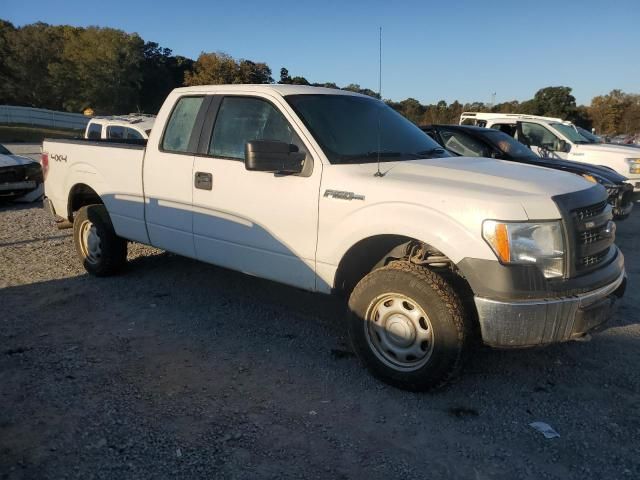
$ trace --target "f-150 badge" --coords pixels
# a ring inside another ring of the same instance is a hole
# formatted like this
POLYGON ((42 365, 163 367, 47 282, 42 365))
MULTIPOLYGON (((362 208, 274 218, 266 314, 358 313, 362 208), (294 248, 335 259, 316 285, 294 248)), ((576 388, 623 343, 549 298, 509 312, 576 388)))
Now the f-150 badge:
POLYGON ((333 190, 326 190, 323 197, 345 200, 365 200, 365 195, 356 194, 352 192, 333 190))

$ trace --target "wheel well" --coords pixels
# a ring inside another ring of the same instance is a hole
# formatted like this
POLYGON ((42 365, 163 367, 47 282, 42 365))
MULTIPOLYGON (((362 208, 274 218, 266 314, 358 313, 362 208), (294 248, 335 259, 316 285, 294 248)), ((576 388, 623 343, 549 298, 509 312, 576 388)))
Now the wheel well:
POLYGON ((74 213, 84 206, 95 204, 104 204, 101 198, 92 188, 85 184, 76 184, 71 190, 69 194, 68 207, 68 217, 69 221, 73 221, 74 213))
POLYGON ((457 269, 451 260, 437 249, 423 242, 406 236, 385 234, 369 237, 358 242, 349 249, 340 261, 335 277, 334 289, 338 292, 348 295, 362 278, 374 269, 382 267, 394 260, 405 259, 420 266, 427 266, 459 275, 457 269))
POLYGON ((474 294, 467 280, 452 261, 436 248, 413 238, 397 235, 377 235, 359 241, 348 250, 339 263, 335 276, 334 291, 339 294, 348 296, 362 278, 374 269, 382 267, 394 260, 404 259, 411 262, 436 271, 447 280, 460 297, 466 312, 471 317, 474 328, 474 337, 479 338, 479 325, 474 300, 474 294))

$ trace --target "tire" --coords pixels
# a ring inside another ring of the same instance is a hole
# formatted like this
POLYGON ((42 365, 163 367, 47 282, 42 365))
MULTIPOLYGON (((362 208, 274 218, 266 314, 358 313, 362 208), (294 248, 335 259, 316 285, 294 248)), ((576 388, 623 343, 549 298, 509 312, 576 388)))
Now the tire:
POLYGON ((425 391, 443 386, 460 370, 472 332, 460 298, 448 283, 438 274, 426 268, 420 267, 405 261, 396 261, 382 268, 372 271, 357 284, 349 299, 348 324, 350 338, 354 349, 359 358, 375 377, 398 388, 413 391, 425 391))
POLYGON ((100 277, 113 275, 121 271, 126 263, 127 251, 127 241, 117 236, 115 232, 106 208, 102 205, 91 205, 80 208, 75 217, 73 224, 73 238, 76 251, 88 273, 100 277))

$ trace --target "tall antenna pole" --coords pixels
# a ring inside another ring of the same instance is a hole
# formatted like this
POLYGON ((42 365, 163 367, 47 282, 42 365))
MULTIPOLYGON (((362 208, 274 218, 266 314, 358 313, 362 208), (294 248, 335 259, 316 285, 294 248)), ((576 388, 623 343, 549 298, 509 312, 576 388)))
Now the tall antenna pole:
POLYGON ((379 30, 379 85, 378 92, 380 99, 381 100, 382 100, 381 91, 382 69, 382 28, 380 25, 379 30))
MULTIPOLYGON (((378 114, 378 121, 377 144, 377 171, 375 174, 376 177, 383 177, 384 175, 380 170, 380 161, 381 139, 381 108, 378 114)), ((382 101, 381 90, 382 68, 382 28, 380 25, 379 30, 379 79, 378 90, 379 100, 382 101)))

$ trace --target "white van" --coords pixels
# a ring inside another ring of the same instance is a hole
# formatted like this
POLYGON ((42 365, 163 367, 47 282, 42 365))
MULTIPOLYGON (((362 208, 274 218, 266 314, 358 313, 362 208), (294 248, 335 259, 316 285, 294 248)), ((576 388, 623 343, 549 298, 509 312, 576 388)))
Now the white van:
POLYGON ((458 123, 462 125, 473 125, 501 130, 513 136, 521 142, 529 146, 534 152, 543 157, 558 158, 576 161, 609 167, 627 178, 634 186, 634 191, 640 192, 640 149, 628 146, 599 143, 593 143, 580 134, 572 123, 559 118, 517 114, 493 113, 463 112, 458 123))

